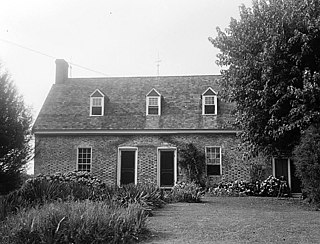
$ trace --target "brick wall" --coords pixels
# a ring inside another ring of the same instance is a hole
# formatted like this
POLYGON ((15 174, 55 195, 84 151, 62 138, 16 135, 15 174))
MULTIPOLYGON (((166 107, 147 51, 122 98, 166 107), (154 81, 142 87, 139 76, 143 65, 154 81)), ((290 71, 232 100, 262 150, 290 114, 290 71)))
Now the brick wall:
POLYGON ((239 143, 234 135, 219 134, 201 135, 169 135, 149 136, 145 135, 127 136, 43 136, 36 136, 35 174, 44 173, 66 172, 76 170, 77 166, 77 147, 92 147, 92 174, 100 178, 108 184, 112 185, 116 184, 117 180, 118 150, 119 147, 138 147, 137 181, 140 183, 156 183, 157 179, 157 147, 176 147, 178 150, 183 144, 192 143, 204 152, 206 146, 220 146, 222 149, 222 175, 218 176, 210 177, 210 184, 217 183, 221 181, 249 180, 249 172, 250 166, 242 160, 242 157, 235 146, 239 143))

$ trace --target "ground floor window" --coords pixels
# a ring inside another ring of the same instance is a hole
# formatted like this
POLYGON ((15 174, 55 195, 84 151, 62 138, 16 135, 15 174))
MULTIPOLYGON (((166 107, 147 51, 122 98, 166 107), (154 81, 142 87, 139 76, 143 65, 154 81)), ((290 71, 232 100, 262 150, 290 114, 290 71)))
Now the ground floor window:
POLYGON ((211 146, 205 148, 205 156, 206 160, 207 174, 208 176, 213 175, 221 175, 221 147, 217 147, 211 146))
POLYGON ((92 149, 90 148, 78 148, 77 166, 77 170, 80 171, 85 171, 89 172, 91 171, 92 153, 92 149))

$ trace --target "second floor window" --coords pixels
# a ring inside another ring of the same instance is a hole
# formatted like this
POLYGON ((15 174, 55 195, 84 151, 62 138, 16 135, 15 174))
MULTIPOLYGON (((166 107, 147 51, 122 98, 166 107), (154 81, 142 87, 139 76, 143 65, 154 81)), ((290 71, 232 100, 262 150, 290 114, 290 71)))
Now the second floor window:
POLYGON ((104 95, 98 90, 97 90, 91 95, 90 100, 90 116, 103 116, 104 114, 104 95))
POLYGON ((157 97, 148 97, 148 115, 159 115, 159 98, 157 97))
POLYGON ((209 87, 202 95, 202 114, 205 115, 216 115, 217 113, 217 94, 213 89, 209 87))
POLYGON ((154 89, 153 89, 147 94, 146 101, 146 114, 149 115, 160 115, 161 113, 161 97, 160 93, 159 93, 154 89))
POLYGON ((204 99, 204 114, 215 114, 215 101, 214 96, 205 96, 204 99))

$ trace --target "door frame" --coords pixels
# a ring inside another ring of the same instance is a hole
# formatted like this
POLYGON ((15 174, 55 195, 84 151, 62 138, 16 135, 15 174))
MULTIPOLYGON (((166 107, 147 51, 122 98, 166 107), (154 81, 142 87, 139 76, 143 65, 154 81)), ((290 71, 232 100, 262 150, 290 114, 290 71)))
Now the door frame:
MULTIPOLYGON (((288 175, 288 184, 290 188, 291 189, 292 189, 291 178, 291 163, 290 163, 291 161, 289 157, 284 157, 282 158, 278 158, 281 159, 285 159, 287 158, 288 175)), ((275 173, 276 168, 275 166, 276 162, 275 162, 277 158, 273 157, 272 158, 272 173, 275 178, 276 174, 276 171, 275 173)))
POLYGON ((136 186, 137 182, 138 164, 138 148, 136 147, 118 147, 118 152, 117 169, 117 185, 120 186, 121 186, 121 151, 133 151, 135 152, 134 173, 134 183, 136 186))
POLYGON ((161 187, 160 184, 160 159, 161 159, 160 155, 161 151, 173 151, 174 153, 174 181, 173 186, 175 186, 177 181, 177 148, 175 147, 158 147, 157 150, 157 185, 162 188, 168 188, 168 187, 161 187))

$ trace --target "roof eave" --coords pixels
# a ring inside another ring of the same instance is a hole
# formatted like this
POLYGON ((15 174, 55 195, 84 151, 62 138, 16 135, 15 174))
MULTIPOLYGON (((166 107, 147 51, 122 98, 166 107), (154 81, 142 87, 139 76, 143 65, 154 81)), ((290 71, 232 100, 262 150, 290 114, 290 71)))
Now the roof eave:
POLYGON ((127 129, 117 130, 107 130, 99 129, 101 130, 96 129, 88 130, 64 129, 66 130, 35 130, 34 133, 36 135, 150 135, 154 134, 158 135, 179 134, 236 134, 240 132, 239 130, 229 129, 149 129, 131 130, 127 129))

